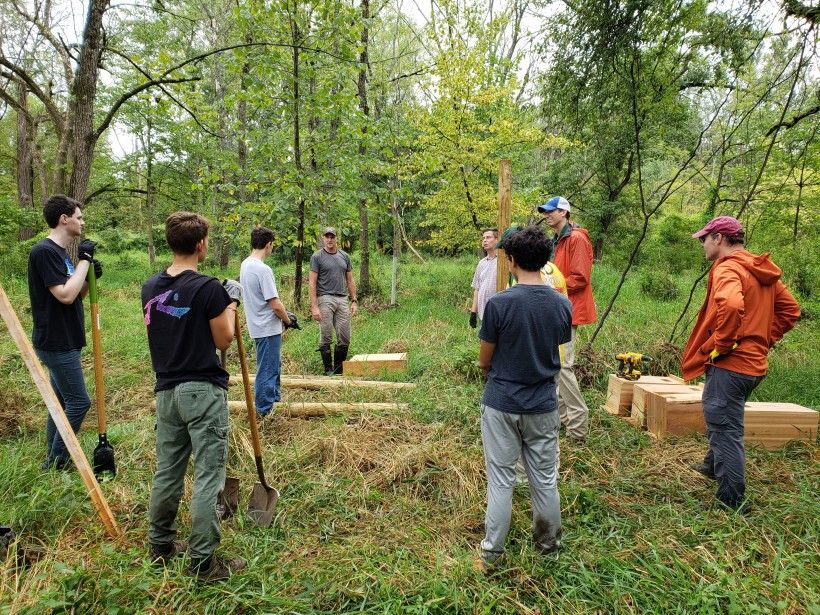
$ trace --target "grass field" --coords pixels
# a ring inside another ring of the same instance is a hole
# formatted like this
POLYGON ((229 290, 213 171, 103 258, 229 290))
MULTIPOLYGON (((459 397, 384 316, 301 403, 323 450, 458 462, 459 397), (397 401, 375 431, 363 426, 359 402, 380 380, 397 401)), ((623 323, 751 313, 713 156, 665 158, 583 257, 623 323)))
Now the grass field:
MULTIPOLYGON (((467 302, 474 258, 432 259, 425 266, 406 260, 400 267, 399 308, 389 310, 383 297, 367 299, 354 323, 352 353, 408 350, 414 391, 286 392, 288 399, 409 402, 409 412, 305 420, 274 417, 261 426, 268 479, 282 491, 277 515, 271 529, 254 527, 241 516, 224 524, 223 551, 248 558, 250 569, 217 586, 202 586, 184 574, 182 561, 166 569, 153 568, 146 557, 147 505, 154 460, 153 378, 139 303, 139 287, 151 272, 140 254, 106 258, 106 271, 100 285, 109 433, 120 473, 101 486, 126 536, 115 545, 107 541, 77 473, 42 472, 44 407, 8 334, 0 335, 0 523, 11 524, 20 536, 20 546, 42 556, 23 569, 0 563, 0 612, 153 613, 183 612, 548 613, 820 613, 820 468, 817 444, 793 444, 783 451, 748 450, 747 474, 754 511, 745 517, 710 508, 714 486, 684 467, 704 455, 706 439, 693 437, 657 441, 599 410, 615 351, 638 350, 658 354, 659 363, 675 366, 675 353, 665 344, 683 301, 658 302, 641 295, 638 282, 630 279, 605 328, 580 366, 591 413, 589 443, 579 447, 562 437, 560 485, 565 547, 557 559, 543 559, 531 547, 528 489, 517 487, 506 565, 489 577, 471 566, 482 532, 485 489, 477 405, 483 388, 476 374, 477 338, 467 324, 467 302)), ((789 401, 820 409, 820 330, 814 309, 772 353, 770 375, 754 394, 757 399, 789 401)), ((305 330, 287 332, 283 346, 284 374, 319 373, 318 328, 301 309, 305 330)), ((246 420, 239 411, 232 418, 229 474, 242 478, 243 504, 256 478, 246 420)), ((26 327, 31 327, 24 279, 2 281, 26 327)), ((599 309, 614 290, 618 273, 601 265, 593 273, 599 309)), ((88 455, 96 444, 96 416, 92 408, 80 437, 88 455)), ((383 295, 389 292, 390 262, 377 257, 373 267, 383 295)), ((285 301, 292 284, 292 265, 276 268, 285 301)), ((188 534, 187 497, 180 513, 181 536, 188 534)), ((94 388, 90 350, 84 358, 89 386, 94 388)), ((234 347, 229 354, 233 374, 240 372, 234 347)), ((693 276, 678 279, 684 297, 693 276)), ((592 327, 581 327, 580 344, 588 340, 592 327)), ((240 389, 232 389, 230 399, 241 399, 240 389)))

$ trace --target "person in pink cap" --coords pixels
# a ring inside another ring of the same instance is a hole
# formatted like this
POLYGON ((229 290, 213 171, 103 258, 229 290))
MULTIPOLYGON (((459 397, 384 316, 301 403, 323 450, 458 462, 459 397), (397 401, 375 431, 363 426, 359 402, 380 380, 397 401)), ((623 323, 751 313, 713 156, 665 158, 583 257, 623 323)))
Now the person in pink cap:
POLYGON ((800 315, 800 307, 780 279, 781 271, 769 258, 769 254, 755 255, 744 249, 745 233, 739 221, 731 216, 719 216, 693 235, 702 242, 706 258, 713 263, 708 279, 705 299, 683 354, 682 365, 683 377, 688 381, 706 373, 703 395, 703 410, 709 442, 709 449, 702 463, 690 467, 718 483, 716 495, 718 501, 729 508, 745 512, 750 508, 744 503, 745 493, 744 409, 746 400, 766 374, 768 351, 793 327, 800 315))

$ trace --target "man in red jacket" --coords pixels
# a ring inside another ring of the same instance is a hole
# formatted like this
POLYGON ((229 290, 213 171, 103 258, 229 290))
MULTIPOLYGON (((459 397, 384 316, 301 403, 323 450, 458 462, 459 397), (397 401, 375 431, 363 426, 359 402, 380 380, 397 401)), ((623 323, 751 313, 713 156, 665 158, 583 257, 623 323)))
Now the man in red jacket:
POLYGON ((564 354, 559 379, 559 412, 561 420, 572 440, 578 443, 585 443, 588 427, 588 409, 582 396, 573 370, 574 360, 574 344, 578 325, 594 323, 597 318, 591 284, 591 275, 593 252, 588 232, 570 221, 571 206, 565 197, 554 196, 538 208, 555 234, 553 262, 565 277, 568 296, 573 308, 571 341, 563 345, 564 354))
POLYGON ((746 399, 767 373, 767 352, 793 327, 800 315, 800 307, 780 279, 782 270, 769 260, 769 254, 755 255, 744 249, 745 233, 739 221, 730 216, 721 216, 714 219, 692 236, 701 240, 707 260, 713 261, 708 280, 705 300, 685 349, 682 362, 683 377, 688 381, 706 372, 706 380, 703 395, 703 409, 709 441, 709 449, 702 464, 691 466, 697 471, 718 483, 716 496, 719 502, 735 510, 746 510, 742 505, 745 495, 744 410, 746 399))

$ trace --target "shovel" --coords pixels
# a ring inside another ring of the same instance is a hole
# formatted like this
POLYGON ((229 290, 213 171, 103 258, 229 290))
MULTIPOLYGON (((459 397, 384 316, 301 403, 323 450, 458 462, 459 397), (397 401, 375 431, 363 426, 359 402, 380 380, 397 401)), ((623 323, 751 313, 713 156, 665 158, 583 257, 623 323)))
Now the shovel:
MULTIPOLYGON (((233 516, 238 509, 239 503, 239 479, 235 477, 226 477, 223 489, 218 496, 217 511, 220 519, 225 520, 233 516)), ((223 369, 226 369, 226 351, 221 350, 221 362, 223 369)))
POLYGON ((116 471, 113 446, 107 441, 105 406, 105 396, 102 360, 101 338, 98 305, 97 281, 93 263, 90 264, 88 275, 89 295, 90 299, 95 383, 95 392, 98 421, 98 444, 93 452, 93 469, 95 476, 99 477, 106 472, 110 472, 112 476, 116 476, 116 471))
POLYGON ((256 523, 262 527, 269 527, 272 521, 279 494, 278 490, 268 485, 265 479, 261 456, 261 448, 256 417, 244 347, 241 331, 240 319, 238 311, 235 316, 235 330, 242 373, 246 404, 250 426, 255 459, 259 482, 254 484, 248 508, 248 516, 256 523))

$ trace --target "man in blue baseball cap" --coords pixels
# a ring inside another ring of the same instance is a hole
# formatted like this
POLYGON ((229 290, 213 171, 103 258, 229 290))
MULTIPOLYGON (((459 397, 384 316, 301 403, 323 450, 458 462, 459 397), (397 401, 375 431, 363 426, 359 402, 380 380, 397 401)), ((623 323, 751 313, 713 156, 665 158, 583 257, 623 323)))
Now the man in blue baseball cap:
POLYGON ((565 197, 555 195, 536 209, 545 217, 547 223, 554 232, 554 254, 552 260, 565 277, 568 296, 573 308, 571 341, 564 345, 564 354, 559 379, 559 411, 562 423, 566 428, 568 434, 574 442, 583 443, 587 438, 589 412, 581 393, 573 370, 574 360, 574 344, 578 325, 594 323, 597 317, 591 284, 591 273, 593 258, 592 245, 587 230, 570 221, 571 205, 565 197))

